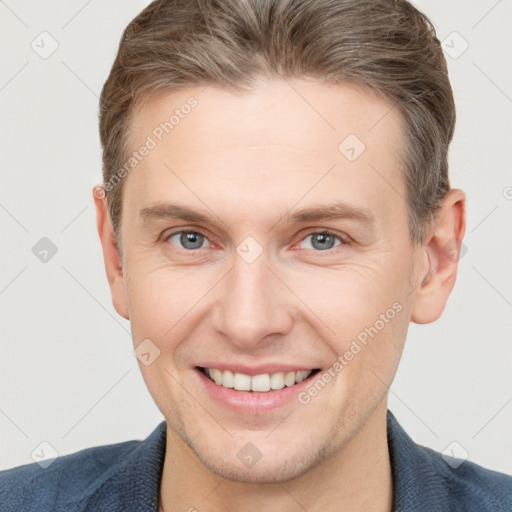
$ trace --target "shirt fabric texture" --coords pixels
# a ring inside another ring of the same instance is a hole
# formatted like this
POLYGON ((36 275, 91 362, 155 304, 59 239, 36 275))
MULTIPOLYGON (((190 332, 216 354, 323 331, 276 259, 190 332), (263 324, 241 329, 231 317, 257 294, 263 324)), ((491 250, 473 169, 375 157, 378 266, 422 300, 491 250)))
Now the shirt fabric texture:
MULTIPOLYGON (((159 491, 166 446, 166 422, 164 421, 143 441, 136 440, 85 449, 72 454, 58 457, 45 469, 34 463, 0 471, 0 512, 83 512, 88 511, 103 512, 158 512, 159 491)), ((416 445, 401 427, 392 413, 387 411, 387 432, 394 487, 394 501, 393 512, 512 512, 512 476, 489 470, 465 460, 457 468, 455 459, 449 459, 450 464, 438 453, 428 448, 416 445)), ((199 503, 190 503, 191 507, 201 508, 199 503)))

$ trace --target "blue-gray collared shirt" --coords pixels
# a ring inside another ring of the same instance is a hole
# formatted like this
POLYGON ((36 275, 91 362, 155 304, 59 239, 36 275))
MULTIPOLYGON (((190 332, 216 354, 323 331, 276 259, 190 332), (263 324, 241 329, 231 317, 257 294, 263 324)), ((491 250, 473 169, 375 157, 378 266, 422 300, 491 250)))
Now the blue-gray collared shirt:
MULTIPOLYGON (((104 512, 158 512, 159 491, 166 446, 166 424, 164 420, 144 441, 132 441, 90 448, 68 455, 59 457, 44 470, 37 463, 29 464, 0 472, 0 512, 82 512, 87 511, 104 512)), ((388 442, 394 482, 394 512, 485 512, 512 512, 512 477, 507 475, 489 470, 468 461, 450 464, 438 453, 414 443, 401 427, 392 413, 388 411, 387 422, 388 442)), ((200 510, 200 503, 191 503, 190 506, 200 510)))

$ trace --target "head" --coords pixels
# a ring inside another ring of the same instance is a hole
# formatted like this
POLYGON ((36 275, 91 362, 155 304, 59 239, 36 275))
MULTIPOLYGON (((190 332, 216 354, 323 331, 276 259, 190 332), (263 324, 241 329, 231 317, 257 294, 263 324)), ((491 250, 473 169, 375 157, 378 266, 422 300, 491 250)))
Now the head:
POLYGON ((442 50, 429 21, 407 2, 384 0, 314 1, 268 0, 154 1, 125 29, 114 65, 101 95, 100 118, 105 197, 96 197, 98 225, 115 309, 131 322, 134 346, 150 347, 151 364, 140 364, 148 388, 167 421, 170 436, 187 447, 201 463, 224 477, 249 482, 283 480, 298 476, 345 449, 372 418, 385 412, 387 391, 397 368, 410 321, 427 324, 439 318, 456 279, 458 245, 465 229, 463 192, 449 188, 447 153, 454 129, 455 109, 442 50), (271 394, 257 392, 259 403, 239 408, 232 396, 211 400, 211 383, 201 370, 205 366, 250 374, 277 373, 293 369, 316 370, 276 407, 271 394), (244 465, 240 454, 250 441, 262 457, 255 466, 244 465))

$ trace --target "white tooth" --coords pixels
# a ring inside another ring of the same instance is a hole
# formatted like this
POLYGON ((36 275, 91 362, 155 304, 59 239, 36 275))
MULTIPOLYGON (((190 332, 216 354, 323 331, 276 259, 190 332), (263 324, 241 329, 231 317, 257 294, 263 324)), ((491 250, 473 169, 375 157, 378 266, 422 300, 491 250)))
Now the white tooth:
POLYGON ((218 369, 213 369, 213 379, 216 381, 214 382, 218 385, 221 385, 222 383, 222 372, 218 369))
POLYGON ((295 372, 289 372, 285 374, 284 378, 284 382, 287 387, 291 386, 295 384, 296 375, 295 372))
POLYGON ((309 375, 312 372, 310 371, 302 371, 300 372, 301 374, 301 380, 300 380, 301 382, 305 380, 309 375))
POLYGON ((285 384, 284 377, 284 373, 282 372, 278 372, 280 373, 275 373, 270 376, 270 385, 271 389, 276 390, 284 388, 285 384))
POLYGON ((233 388, 234 386, 234 376, 232 372, 228 370, 227 370, 223 372, 222 379, 222 385, 227 388, 233 388))
POLYGON ((213 368, 205 368, 205 371, 217 385, 242 391, 247 391, 266 392, 271 390, 279 390, 286 386, 288 387, 301 382, 307 378, 313 371, 283 372, 279 372, 272 374, 264 374, 256 375, 252 377, 248 375, 239 373, 234 373, 228 370, 224 371, 213 368))
POLYGON ((247 375, 239 373, 235 373, 234 376, 233 382, 234 386, 234 389, 239 390, 251 391, 251 377, 247 375))
POLYGON ((251 390, 259 392, 265 392, 270 390, 270 378, 269 374, 259 374, 261 375, 256 375, 252 377, 251 382, 251 390))

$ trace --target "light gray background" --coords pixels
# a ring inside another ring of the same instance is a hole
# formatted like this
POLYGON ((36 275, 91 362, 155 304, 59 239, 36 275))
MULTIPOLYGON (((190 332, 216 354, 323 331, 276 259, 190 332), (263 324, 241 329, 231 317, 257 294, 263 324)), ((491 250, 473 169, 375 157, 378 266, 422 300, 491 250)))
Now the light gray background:
MULTIPOLYGON (((119 317, 113 308, 96 231, 91 187, 101 180, 101 159, 97 125, 98 96, 112 64, 123 27, 149 2, 144 0, 34 1, 0 0, 0 30, 3 51, 0 70, 1 152, 0 224, 2 245, 0 267, 0 469, 31 462, 31 455, 46 440, 61 456, 91 446, 145 438, 163 418, 149 395, 134 357, 128 322, 119 317), (46 236, 59 248, 57 254, 44 264, 32 252, 33 245, 46 236), (30 47, 33 41, 49 50, 50 39, 41 42, 40 33, 47 30, 60 46, 48 59, 43 59, 30 47)), ((452 186, 464 189, 468 197, 467 253, 461 258, 456 286, 442 318, 433 325, 411 326, 404 356, 390 394, 390 408, 415 441, 441 451, 455 441, 453 452, 488 467, 512 474, 512 244, 511 240, 512 200, 511 150, 512 116, 512 74, 510 65, 512 4, 511 0, 450 1, 426 0, 415 3, 434 21, 440 39, 445 40, 448 63, 458 109, 458 123, 450 157, 452 186)))

